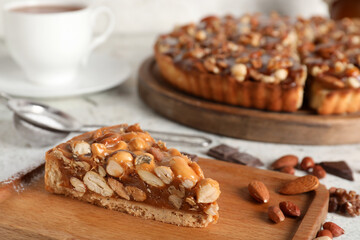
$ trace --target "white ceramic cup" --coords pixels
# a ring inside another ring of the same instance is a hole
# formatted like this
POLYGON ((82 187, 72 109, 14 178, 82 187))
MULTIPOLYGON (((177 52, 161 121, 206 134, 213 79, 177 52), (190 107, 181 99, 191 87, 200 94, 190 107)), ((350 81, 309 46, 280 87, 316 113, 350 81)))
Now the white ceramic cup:
POLYGON ((80 66, 86 63, 88 57, 93 50, 107 39, 114 29, 115 22, 115 18, 111 10, 104 6, 96 7, 92 7, 84 1, 47 0, 23 1, 10 2, 4 5, 3 11, 4 33, 6 44, 12 57, 21 67, 30 81, 37 84, 54 86, 68 84, 74 79, 80 66), (44 6, 53 6, 81 6, 80 10, 49 13, 31 13, 16 11, 19 7, 44 6), (95 22, 97 17, 102 14, 106 14, 108 18, 108 23, 106 29, 99 35, 94 37, 93 34, 95 22))

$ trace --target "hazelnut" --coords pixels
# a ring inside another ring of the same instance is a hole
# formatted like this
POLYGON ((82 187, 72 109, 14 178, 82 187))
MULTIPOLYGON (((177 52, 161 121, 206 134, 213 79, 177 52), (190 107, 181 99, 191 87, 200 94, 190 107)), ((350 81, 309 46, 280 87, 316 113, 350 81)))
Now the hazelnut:
POLYGON ((206 178, 201 180, 200 180, 197 186, 196 192, 197 200, 198 203, 211 203, 217 200, 220 194, 220 192, 219 183, 216 181, 210 178, 206 178))
POLYGON ((312 174, 318 178, 321 179, 326 177, 326 171, 319 165, 315 165, 313 169, 313 170, 312 174))
POLYGON ((90 144, 84 141, 78 141, 73 143, 72 142, 73 153, 77 155, 83 155, 91 153, 91 148, 90 144))
POLYGON ((309 157, 304 157, 300 164, 300 168, 303 170, 307 171, 315 166, 315 164, 313 158, 309 157))
POLYGON ((147 145, 145 140, 143 138, 137 137, 132 139, 129 142, 129 148, 131 151, 142 150, 146 149, 147 145))
POLYGON ((232 66, 231 71, 232 75, 234 76, 236 80, 240 82, 244 81, 247 74, 247 68, 245 64, 239 63, 232 66))

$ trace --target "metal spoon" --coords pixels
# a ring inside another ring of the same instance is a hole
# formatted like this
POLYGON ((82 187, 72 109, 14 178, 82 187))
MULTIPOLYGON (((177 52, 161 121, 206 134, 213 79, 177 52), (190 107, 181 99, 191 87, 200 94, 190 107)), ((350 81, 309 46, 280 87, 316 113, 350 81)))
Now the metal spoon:
MULTIPOLYGON (((13 98, 4 93, 0 92, 0 96, 7 100, 7 107, 14 112, 14 121, 16 129, 27 139, 34 141, 36 137, 37 145, 46 146, 56 143, 67 137, 72 132, 85 132, 92 131, 105 125, 83 125, 72 116, 62 111, 43 104, 23 99, 13 98)), ((147 130, 154 138, 164 140, 162 141, 177 143, 186 145, 206 147, 213 141, 211 139, 203 136, 177 133, 147 130)))

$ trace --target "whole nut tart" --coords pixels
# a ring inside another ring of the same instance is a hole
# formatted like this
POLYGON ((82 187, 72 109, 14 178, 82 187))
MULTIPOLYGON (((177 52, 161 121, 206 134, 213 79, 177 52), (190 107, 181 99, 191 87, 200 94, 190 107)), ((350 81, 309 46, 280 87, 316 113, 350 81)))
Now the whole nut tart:
POLYGON ((107 208, 128 213, 132 215, 178 225, 193 227, 205 227, 210 223, 216 223, 219 218, 217 200, 220 194, 219 182, 209 178, 205 178, 202 170, 199 165, 175 149, 168 149, 162 141, 157 142, 146 132, 141 129, 138 124, 130 125, 123 124, 115 126, 102 128, 92 132, 85 133, 55 147, 46 153, 45 180, 45 186, 48 191, 69 196, 107 208))
POLYGON ((159 36, 155 45, 155 56, 159 69, 166 81, 175 87, 192 95, 219 102, 246 107, 276 111, 294 112, 302 106, 304 93, 305 80, 310 82, 305 90, 308 94, 310 107, 314 108, 319 114, 336 114, 360 111, 360 72, 358 68, 360 61, 360 21, 345 19, 338 22, 320 17, 313 17, 309 19, 299 18, 295 21, 274 13, 269 16, 264 16, 260 14, 246 14, 238 18, 228 15, 224 17, 210 16, 203 19, 197 24, 192 23, 175 28, 172 32, 159 36))

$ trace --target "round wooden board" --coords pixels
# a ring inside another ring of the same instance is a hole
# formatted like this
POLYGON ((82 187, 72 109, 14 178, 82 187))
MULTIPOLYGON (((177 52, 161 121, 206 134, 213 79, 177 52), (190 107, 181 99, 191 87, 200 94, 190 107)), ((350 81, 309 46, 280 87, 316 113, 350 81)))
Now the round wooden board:
POLYGON ((249 140, 278 143, 293 144, 316 145, 332 145, 356 143, 360 143, 360 114, 356 114, 335 116, 326 116, 316 115, 313 111, 301 110, 295 113, 284 113, 270 112, 218 103, 192 96, 177 90, 164 81, 158 70, 154 57, 149 57, 142 65, 139 70, 138 88, 140 97, 151 108, 160 114, 172 120, 180 123, 200 130, 225 136, 249 140))

